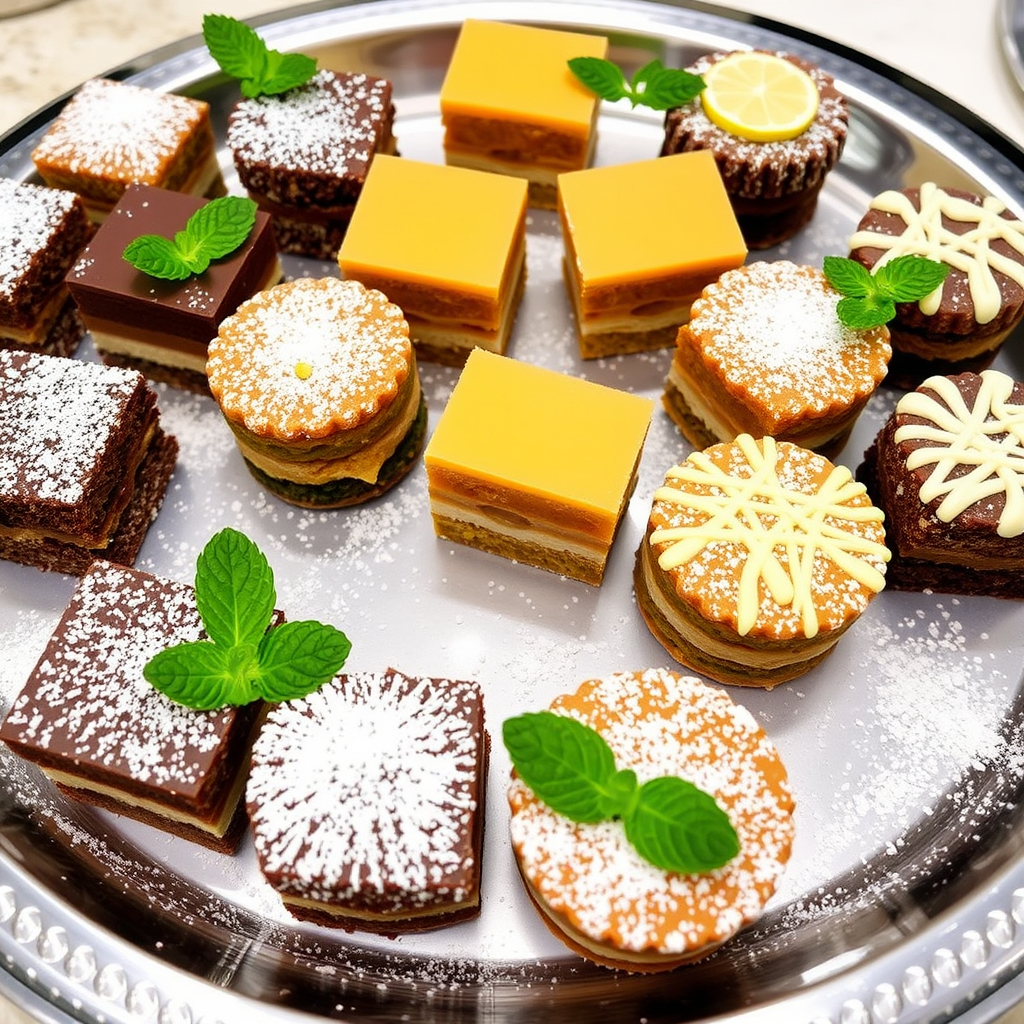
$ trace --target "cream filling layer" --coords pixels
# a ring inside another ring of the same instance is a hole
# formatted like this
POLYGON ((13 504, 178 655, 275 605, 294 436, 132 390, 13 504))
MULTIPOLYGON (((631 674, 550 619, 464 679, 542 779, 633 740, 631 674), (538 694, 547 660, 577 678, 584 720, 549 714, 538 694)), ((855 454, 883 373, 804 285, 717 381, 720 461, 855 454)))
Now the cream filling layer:
POLYGON ((59 285, 39 312, 34 323, 29 328, 21 328, 5 325, 0 325, 0 337, 7 338, 24 345, 39 345, 45 340, 61 311, 68 296, 67 288, 59 285))
POLYGON ((332 904, 302 897, 281 893, 282 902, 296 907, 319 911, 335 917, 377 922, 398 921, 425 918, 430 918, 445 914, 470 909, 479 905, 479 892, 473 891, 465 900, 457 901, 451 900, 413 907, 400 908, 391 912, 373 911, 361 907, 357 908, 332 904))

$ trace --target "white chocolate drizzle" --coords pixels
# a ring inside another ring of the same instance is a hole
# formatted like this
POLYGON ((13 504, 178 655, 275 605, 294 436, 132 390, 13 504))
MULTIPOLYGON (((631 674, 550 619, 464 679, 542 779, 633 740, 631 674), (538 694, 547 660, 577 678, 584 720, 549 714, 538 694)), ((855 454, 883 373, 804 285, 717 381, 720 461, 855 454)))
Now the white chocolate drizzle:
POLYGON ((815 637, 819 629, 813 586, 815 557, 823 555, 854 580, 876 593, 884 587, 884 576, 866 557, 889 561, 888 548, 872 539, 844 528, 844 523, 882 522, 882 512, 869 503, 850 503, 866 493, 863 485, 855 481, 847 467, 834 466, 818 490, 803 491, 784 486, 777 473, 779 454, 775 439, 767 436, 759 443, 745 433, 735 439, 752 471, 746 476, 729 475, 704 452, 691 453, 686 463, 669 470, 667 477, 704 488, 698 493, 667 486, 657 489, 653 500, 682 505, 707 515, 701 523, 655 530, 650 535, 650 544, 670 543, 657 560, 666 572, 691 560, 707 547, 717 543, 735 544, 747 550, 737 593, 737 632, 745 636, 756 623, 760 606, 759 585, 762 581, 775 602, 799 615, 806 638, 815 637), (785 566, 776 551, 781 548, 786 553, 785 566))
MULTIPOLYGON (((996 318, 1002 303, 1000 289, 992 271, 997 271, 1024 287, 1024 265, 992 249, 992 242, 1002 240, 1024 255, 1024 222, 1003 217, 1006 206, 994 196, 984 196, 980 205, 950 194, 931 182, 925 182, 919 189, 919 211, 903 192, 891 190, 879 194, 871 202, 871 209, 900 216, 907 226, 902 234, 894 235, 868 230, 857 231, 849 239, 849 248, 872 247, 885 250, 872 272, 899 255, 916 254, 947 264, 966 276, 977 323, 986 324, 996 318), (960 235, 943 226, 943 218, 975 225, 960 235)), ((941 285, 918 302, 922 313, 933 316, 938 309, 942 292, 941 285)))
POLYGON ((1007 375, 992 369, 981 372, 981 386, 970 409, 952 377, 934 376, 924 381, 919 390, 906 394, 897 405, 896 412, 930 421, 900 425, 895 432, 894 442, 923 441, 905 460, 909 471, 933 464, 933 469, 920 488, 920 499, 925 505, 943 496, 934 514, 943 522, 950 522, 967 509, 1000 493, 1006 500, 998 518, 997 534, 1006 539, 1024 534, 1024 406, 1010 403, 1015 381, 1007 375))

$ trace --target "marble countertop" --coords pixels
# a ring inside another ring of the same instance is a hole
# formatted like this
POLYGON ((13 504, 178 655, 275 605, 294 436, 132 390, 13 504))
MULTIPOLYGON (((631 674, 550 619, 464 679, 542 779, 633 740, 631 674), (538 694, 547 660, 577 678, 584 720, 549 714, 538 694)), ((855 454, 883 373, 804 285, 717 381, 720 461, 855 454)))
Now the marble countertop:
MULTIPOLYGON (((850 3, 816 0, 732 0, 724 6, 761 15, 830 38, 877 59, 946 93, 1019 144, 1024 145, 1024 98, 1003 57, 999 29, 1000 0, 978 0, 967 6, 959 0, 858 0, 850 3)), ((36 11, 3 18, 4 2, 0 2, 0 134, 8 130, 47 102, 90 78, 134 57, 199 31, 202 15, 210 10, 243 18, 282 9, 284 0, 150 0, 144 8, 129 8, 119 0, 63 0, 36 11)), ((0 1001, 0 1024, 21 1024, 29 1019, 21 1011, 0 1001)), ((999 1020, 996 1024, 1024 1024, 1024 1004, 999 1020)))

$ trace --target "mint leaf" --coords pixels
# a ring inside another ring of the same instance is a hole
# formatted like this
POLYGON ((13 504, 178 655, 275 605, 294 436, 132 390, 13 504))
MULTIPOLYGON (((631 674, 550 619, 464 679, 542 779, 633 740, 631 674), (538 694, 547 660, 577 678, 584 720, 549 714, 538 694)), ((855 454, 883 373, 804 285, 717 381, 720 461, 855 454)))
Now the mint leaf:
POLYGON ((598 822, 613 816, 618 811, 615 807, 621 784, 613 784, 612 780, 616 773, 612 751, 598 733, 574 719, 547 711, 524 714, 503 722, 503 738, 518 776, 551 809, 577 822, 598 822))
MULTIPOLYGON (((248 704, 253 698, 251 688, 246 679, 246 656, 240 657, 235 648, 221 647, 210 641, 197 641, 177 645, 161 651, 146 663, 143 669, 144 678, 173 701, 198 710, 213 710, 228 705, 248 704)), ((254 664, 254 650, 250 645, 246 652, 254 664)))
POLYGON ((208 635, 214 643, 226 646, 260 643, 272 619, 276 597, 273 573, 265 557, 251 540, 238 531, 226 527, 210 539, 197 559, 195 590, 197 607, 208 635))
POLYGON ((871 279, 871 275, 863 265, 856 261, 848 258, 832 256, 825 256, 823 262, 823 271, 828 282, 844 296, 855 297, 864 297, 875 291, 875 286, 871 279))
POLYGON ((629 814, 622 819, 627 838, 642 858, 664 870, 692 874, 708 872, 724 865, 739 853, 740 847, 737 834, 728 817, 712 797, 684 779, 666 776, 648 781, 640 787, 637 798, 629 814))
POLYGON ((681 69, 667 69, 656 58, 636 71, 628 83, 621 69, 611 61, 594 57, 579 57, 568 60, 568 67, 580 82, 602 99, 614 102, 623 98, 629 98, 632 106, 643 105, 656 110, 665 110, 688 103, 704 89, 704 82, 701 77, 681 69))
POLYGON ((844 325, 854 330, 867 330, 881 326, 889 322, 895 315, 895 303, 876 294, 863 298, 841 298, 837 304, 837 314, 844 325))
POLYGON ((208 14, 203 17, 202 29, 204 40, 211 55, 225 73, 239 80, 241 93, 248 99, 264 95, 276 95, 307 82, 316 71, 316 61, 308 56, 297 54, 285 54, 269 48, 253 28, 238 20, 225 15, 208 14))
POLYGON ((871 329, 889 322, 896 314, 896 302, 914 302, 928 295, 940 285, 950 270, 949 266, 916 254, 905 254, 876 266, 872 274, 856 261, 846 257, 825 256, 823 263, 823 272, 830 285, 844 297, 837 302, 837 315, 843 324, 855 330, 871 329))
POLYGON ((183 258, 174 242, 158 235, 148 234, 136 238, 126 246, 122 257, 140 271, 150 276, 167 280, 183 280, 192 276, 193 270, 183 258))
POLYGON ((879 287, 896 302, 915 302, 928 295, 943 283, 950 270, 950 266, 931 259, 910 254, 905 254, 886 261, 874 274, 879 287))
POLYGON ((314 621, 287 622, 268 632, 260 643, 258 654, 259 670, 255 686, 263 699, 276 702, 299 698, 315 691, 338 672, 348 657, 351 645, 345 634, 332 626, 314 621))

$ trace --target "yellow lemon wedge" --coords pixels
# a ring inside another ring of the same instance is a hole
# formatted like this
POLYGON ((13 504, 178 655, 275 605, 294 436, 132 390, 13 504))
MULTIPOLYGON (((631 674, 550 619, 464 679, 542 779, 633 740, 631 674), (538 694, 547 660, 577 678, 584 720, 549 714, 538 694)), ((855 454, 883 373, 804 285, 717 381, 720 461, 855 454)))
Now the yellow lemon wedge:
POLYGON ((806 130, 816 115, 819 99, 817 87, 809 75, 791 62, 772 54, 752 51, 733 53, 711 66, 703 75, 705 87, 700 96, 705 113, 714 124, 731 133, 748 140, 760 142, 780 141, 794 138, 806 130))

